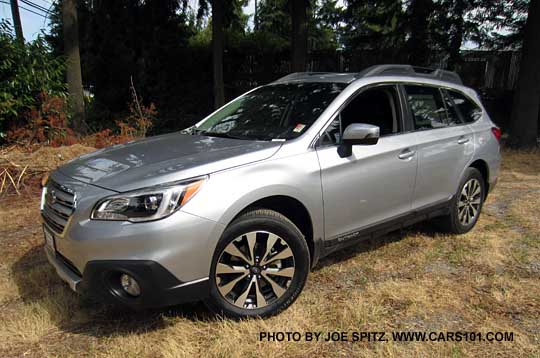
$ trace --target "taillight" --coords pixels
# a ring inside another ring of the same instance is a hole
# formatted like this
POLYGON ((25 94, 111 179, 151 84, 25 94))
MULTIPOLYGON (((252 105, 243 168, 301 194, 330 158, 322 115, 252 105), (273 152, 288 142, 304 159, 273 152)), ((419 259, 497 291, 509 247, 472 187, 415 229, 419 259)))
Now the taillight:
POLYGON ((500 141, 500 140, 502 133, 501 129, 497 127, 492 127, 491 130, 493 134, 498 141, 500 141))

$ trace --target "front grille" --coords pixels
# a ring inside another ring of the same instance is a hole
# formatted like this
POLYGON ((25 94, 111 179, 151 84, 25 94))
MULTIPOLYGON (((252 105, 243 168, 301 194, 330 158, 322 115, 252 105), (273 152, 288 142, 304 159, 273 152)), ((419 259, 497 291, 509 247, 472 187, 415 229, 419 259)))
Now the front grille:
POLYGON ((73 213, 75 209, 75 194, 72 190, 50 180, 47 184, 42 216, 47 225, 58 234, 62 234, 67 224, 70 217, 73 213))

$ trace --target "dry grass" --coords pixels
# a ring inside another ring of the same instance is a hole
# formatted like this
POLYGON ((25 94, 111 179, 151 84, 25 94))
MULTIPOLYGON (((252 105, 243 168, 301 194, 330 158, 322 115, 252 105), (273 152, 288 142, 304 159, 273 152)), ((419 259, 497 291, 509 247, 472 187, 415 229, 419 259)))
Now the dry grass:
POLYGON ((39 187, 38 185, 44 175, 69 160, 90 152, 95 151, 95 148, 81 145, 81 143, 57 148, 45 146, 37 145, 22 146, 16 145, 0 148, 0 200, 12 195, 22 195, 30 196, 35 195, 39 187))
POLYGON ((74 294, 60 280, 46 262, 42 249, 42 235, 38 218, 38 198, 4 201, 0 213, 0 322, 0 356, 93 356, 104 357, 261 356, 371 356, 375 354, 387 356, 540 356, 540 154, 506 152, 499 184, 488 200, 478 226, 468 235, 454 236, 438 234, 425 224, 333 255, 323 260, 310 276, 306 289, 295 304, 279 316, 264 320, 236 321, 222 320, 213 316, 200 304, 187 305, 167 310, 133 313, 88 302, 74 294), (337 331, 345 331, 509 331, 514 332, 514 341, 501 343, 441 342, 424 343, 372 342, 259 342, 260 331, 337 331))

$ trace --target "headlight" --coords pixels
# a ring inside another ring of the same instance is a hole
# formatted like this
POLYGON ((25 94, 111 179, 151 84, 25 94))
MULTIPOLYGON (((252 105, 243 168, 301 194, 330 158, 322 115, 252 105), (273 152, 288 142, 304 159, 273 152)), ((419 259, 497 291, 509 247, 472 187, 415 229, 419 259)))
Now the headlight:
POLYGON ((205 177, 175 184, 163 185, 120 194, 108 197, 98 202, 91 214, 91 218, 97 220, 110 220, 139 222, 157 220, 169 216, 185 204, 197 193, 201 186, 207 178, 205 177))

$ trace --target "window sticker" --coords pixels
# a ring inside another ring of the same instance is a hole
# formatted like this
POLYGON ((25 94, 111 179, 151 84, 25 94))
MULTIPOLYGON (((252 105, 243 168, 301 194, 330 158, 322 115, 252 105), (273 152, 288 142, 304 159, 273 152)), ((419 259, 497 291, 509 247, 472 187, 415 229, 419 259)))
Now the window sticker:
POLYGON ((307 125, 303 124, 299 123, 300 124, 297 124, 293 130, 293 132, 298 133, 302 132, 303 130, 306 126, 307 125))

